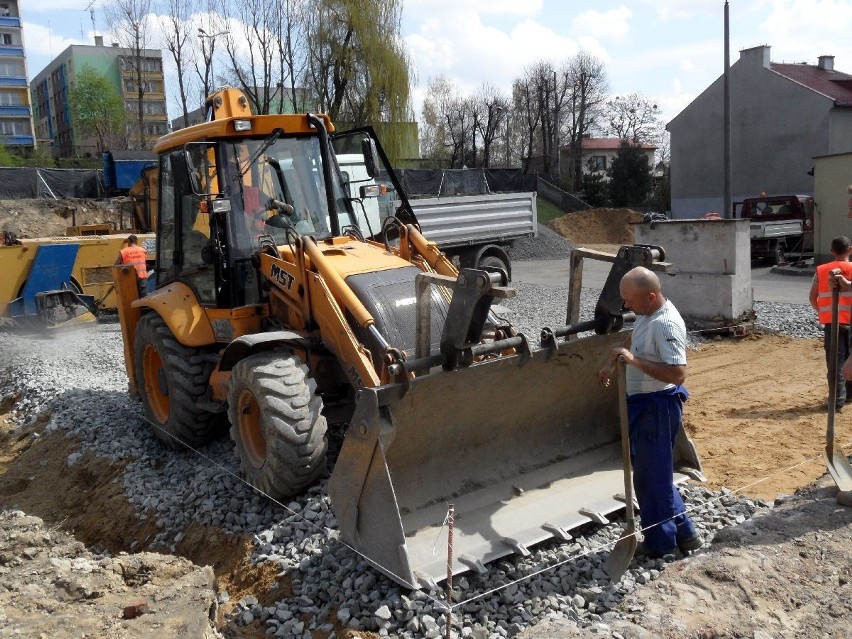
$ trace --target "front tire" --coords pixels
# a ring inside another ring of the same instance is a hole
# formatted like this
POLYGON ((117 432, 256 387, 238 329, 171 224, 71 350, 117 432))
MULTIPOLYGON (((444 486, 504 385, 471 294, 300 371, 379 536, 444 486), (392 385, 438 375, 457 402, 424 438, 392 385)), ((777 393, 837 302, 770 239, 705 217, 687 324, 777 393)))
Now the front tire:
POLYGON ((178 342, 162 318, 155 313, 149 312, 141 317, 137 326, 134 348, 134 360, 138 390, 147 419, 151 423, 155 436, 169 449, 180 449, 184 443, 193 446, 204 445, 222 433, 214 418, 214 414, 197 407, 196 402, 206 393, 214 364, 204 358, 201 350, 184 346, 178 342))
POLYGON ((326 473, 327 424, 322 412, 322 399, 315 394, 316 382, 307 375, 307 369, 296 356, 285 353, 268 352, 249 356, 235 365, 232 372, 228 398, 231 433, 243 475, 250 484, 275 499, 288 498, 301 493, 326 473))

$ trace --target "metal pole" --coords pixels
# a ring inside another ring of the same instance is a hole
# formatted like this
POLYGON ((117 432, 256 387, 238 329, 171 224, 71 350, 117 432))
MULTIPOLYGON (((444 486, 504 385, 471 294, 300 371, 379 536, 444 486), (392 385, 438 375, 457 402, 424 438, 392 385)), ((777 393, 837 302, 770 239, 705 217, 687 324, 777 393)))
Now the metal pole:
POLYGON ((448 530, 447 579, 447 606, 446 639, 451 639, 452 623, 452 585, 453 573, 452 569, 453 559, 453 545, 454 523, 454 505, 449 503, 447 516, 448 530))
POLYGON ((722 219, 731 219, 733 215, 732 208, 732 190, 731 151, 731 127, 730 84, 729 76, 730 58, 729 1, 726 0, 724 6, 724 124, 723 128, 724 144, 723 158, 724 184, 724 194, 722 219))
POLYGON ((509 168, 510 159, 509 140, 509 112, 507 109, 506 116, 506 168, 509 168))

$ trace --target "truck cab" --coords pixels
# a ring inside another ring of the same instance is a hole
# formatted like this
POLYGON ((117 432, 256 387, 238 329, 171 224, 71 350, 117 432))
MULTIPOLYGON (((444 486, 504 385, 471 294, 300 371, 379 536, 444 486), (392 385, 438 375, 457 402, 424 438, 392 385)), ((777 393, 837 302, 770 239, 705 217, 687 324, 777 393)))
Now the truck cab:
POLYGON ((766 258, 776 264, 786 263, 790 258, 802 258, 812 256, 814 248, 814 201, 811 195, 762 195, 734 203, 734 218, 749 219, 752 259, 766 258))

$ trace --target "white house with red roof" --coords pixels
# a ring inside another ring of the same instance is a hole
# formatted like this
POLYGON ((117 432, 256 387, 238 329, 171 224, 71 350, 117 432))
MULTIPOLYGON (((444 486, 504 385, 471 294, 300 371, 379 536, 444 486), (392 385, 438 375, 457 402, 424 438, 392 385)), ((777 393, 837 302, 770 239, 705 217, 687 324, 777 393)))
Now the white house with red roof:
MULTIPOLYGON (((593 138, 585 135, 582 140, 582 159, 583 173, 597 172, 603 174, 610 168, 623 140, 619 138, 593 138)), ((637 143, 647 157, 649 171, 655 166, 654 162, 656 146, 642 143, 637 143)), ((567 160, 563 157, 563 166, 567 165, 567 160)), ((564 147, 562 152, 567 154, 568 148, 564 147)))
MULTIPOLYGON (((764 45, 740 51, 739 60, 730 67, 732 192, 734 202, 763 192, 770 194, 814 194, 814 157, 852 151, 852 75, 835 70, 833 55, 820 56, 816 64, 770 62, 770 47, 764 45)), ((723 157, 723 80, 721 76, 667 125, 671 138, 671 168, 672 212, 674 219, 695 218, 711 211, 721 212, 724 192, 723 157)))

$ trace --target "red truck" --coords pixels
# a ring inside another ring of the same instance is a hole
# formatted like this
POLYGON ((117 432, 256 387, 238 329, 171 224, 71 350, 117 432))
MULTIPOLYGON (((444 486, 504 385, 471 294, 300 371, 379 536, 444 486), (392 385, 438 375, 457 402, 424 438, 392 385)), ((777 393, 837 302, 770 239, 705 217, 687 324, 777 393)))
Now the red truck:
POLYGON ((776 264, 786 263, 789 258, 800 259, 812 256, 814 249, 814 201, 812 196, 804 195, 762 195, 734 203, 734 218, 750 219, 751 254, 753 259, 765 258, 776 264))

